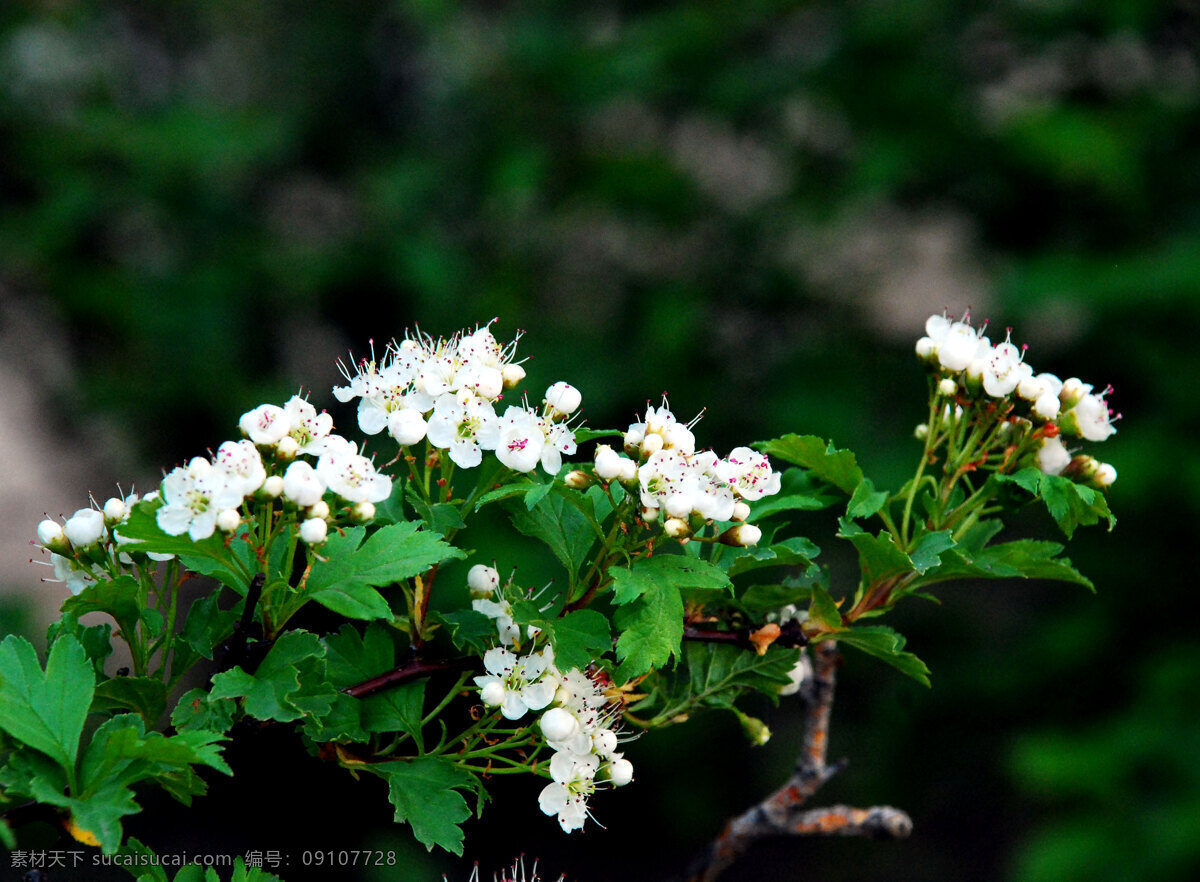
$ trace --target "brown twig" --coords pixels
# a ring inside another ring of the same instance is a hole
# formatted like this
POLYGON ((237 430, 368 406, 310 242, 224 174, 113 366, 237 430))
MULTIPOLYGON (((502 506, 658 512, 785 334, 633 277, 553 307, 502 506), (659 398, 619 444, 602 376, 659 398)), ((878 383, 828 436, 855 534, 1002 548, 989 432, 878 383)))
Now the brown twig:
POLYGON ((356 698, 363 698, 418 677, 443 671, 458 670, 475 665, 477 660, 465 657, 441 662, 433 662, 416 660, 342 690, 346 694, 356 698))
POLYGON ((834 696, 836 672, 840 659, 835 642, 829 641, 815 646, 814 676, 804 685, 808 706, 802 747, 793 774, 780 788, 762 801, 728 822, 724 829, 691 866, 687 876, 689 882, 712 882, 756 841, 765 837, 783 835, 855 835, 873 838, 905 838, 911 832, 912 822, 904 811, 886 806, 863 809, 839 806, 801 811, 804 802, 841 769, 844 763, 826 764, 828 730, 834 696))

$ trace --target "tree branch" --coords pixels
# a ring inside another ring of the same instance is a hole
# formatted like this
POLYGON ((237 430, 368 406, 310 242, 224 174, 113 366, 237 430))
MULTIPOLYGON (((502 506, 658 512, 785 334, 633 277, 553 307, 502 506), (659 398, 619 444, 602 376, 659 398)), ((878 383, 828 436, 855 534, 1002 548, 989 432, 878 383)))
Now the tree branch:
POLYGON ((476 664, 476 659, 465 657, 441 662, 431 662, 416 660, 362 682, 343 689, 344 693, 356 698, 363 698, 415 678, 443 671, 456 670, 471 667, 476 664))
POLYGON ((801 811, 803 804, 844 766, 844 761, 830 765, 826 762, 829 725, 833 702, 837 667, 841 661, 835 642, 827 640, 814 647, 814 675, 803 686, 808 708, 802 745, 793 774, 781 787, 762 801, 731 820, 718 836, 692 864, 687 875, 689 882, 713 882, 755 842, 765 837, 783 835, 838 835, 874 838, 906 838, 912 830, 912 820, 901 810, 886 806, 863 809, 839 806, 801 811))

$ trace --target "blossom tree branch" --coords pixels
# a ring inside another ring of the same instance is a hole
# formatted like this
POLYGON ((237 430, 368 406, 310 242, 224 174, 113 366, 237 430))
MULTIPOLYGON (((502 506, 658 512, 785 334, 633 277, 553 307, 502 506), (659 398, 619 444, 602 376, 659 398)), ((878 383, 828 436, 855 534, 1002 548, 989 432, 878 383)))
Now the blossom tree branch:
POLYGON ((829 723, 833 704, 836 670, 841 661, 835 642, 829 640, 814 647, 814 674, 803 687, 808 708, 801 750, 793 773, 781 787, 762 801, 728 822, 724 829, 694 862, 687 873, 688 882, 713 882, 755 842, 766 837, 784 835, 838 835, 874 838, 906 838, 912 830, 912 820, 901 810, 886 806, 859 809, 841 805, 802 811, 805 802, 845 765, 844 761, 829 765, 826 760, 829 723))

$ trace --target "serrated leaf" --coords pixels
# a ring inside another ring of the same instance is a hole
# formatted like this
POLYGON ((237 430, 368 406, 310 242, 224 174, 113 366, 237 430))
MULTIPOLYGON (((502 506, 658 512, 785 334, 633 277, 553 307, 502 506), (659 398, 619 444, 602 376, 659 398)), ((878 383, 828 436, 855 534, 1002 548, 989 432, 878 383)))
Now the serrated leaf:
POLYGON ((816 436, 804 436, 790 434, 773 440, 756 444, 756 448, 770 455, 809 469, 816 475, 849 495, 853 494, 863 478, 854 453, 848 450, 840 450, 816 436))
POLYGON ((523 480, 518 482, 504 485, 487 492, 481 496, 475 503, 475 508, 478 509, 488 504, 510 498, 524 495, 535 486, 535 482, 528 480, 523 480))
POLYGON ((161 680, 145 677, 117 677, 100 681, 96 686, 91 707, 92 712, 110 713, 114 711, 132 711, 139 714, 148 726, 152 727, 165 711, 167 698, 165 685, 161 680))
POLYGON ((875 491, 872 480, 864 477, 855 488, 847 505, 847 517, 856 519, 869 517, 877 512, 883 507, 888 495, 886 491, 875 491))
POLYGON ((778 566, 808 566, 812 564, 812 559, 819 555, 820 549, 809 540, 803 537, 792 537, 768 547, 758 546, 746 549, 735 557, 726 556, 721 559, 721 564, 728 567, 727 574, 731 577, 762 568, 778 566))
POLYGON ((885 626, 859 626, 838 632, 835 639, 840 643, 855 647, 884 661, 926 686, 930 686, 929 670, 925 663, 911 653, 902 651, 906 641, 902 635, 885 626))
POLYGON ((302 631, 287 631, 277 639, 253 676, 239 667, 213 675, 211 693, 212 699, 243 698, 246 713, 258 719, 286 722, 302 718, 306 713, 327 714, 336 692, 324 678, 324 663, 325 645, 313 634, 302 631), (320 661, 319 668, 306 662, 320 661))
POLYGON ((123 575, 114 580, 98 582, 83 589, 79 594, 66 599, 62 606, 62 610, 78 617, 88 613, 97 612, 108 614, 116 621, 122 633, 131 634, 135 631, 144 605, 140 583, 131 576, 123 575))
POLYGON ((700 642, 689 642, 684 645, 683 659, 687 666, 691 695, 696 700, 713 706, 730 707, 738 696, 748 690, 760 691, 775 700, 779 688, 790 682, 789 674, 799 656, 797 651, 772 646, 761 656, 752 651, 728 645, 700 642))
POLYGON ((589 609, 580 609, 548 622, 549 638, 554 650, 555 664, 563 670, 574 668, 584 669, 612 647, 608 618, 600 613, 589 609))
POLYGON ((63 614, 62 618, 48 627, 46 645, 51 645, 64 635, 69 634, 75 637, 81 644, 98 677, 104 677, 104 662, 113 652, 112 641, 113 626, 108 622, 86 627, 80 624, 76 616, 68 612, 63 614))
POLYGON ((1115 526, 1116 519, 1109 509, 1104 493, 1086 485, 1077 483, 1064 476, 1045 474, 1036 469, 1028 468, 1009 476, 994 476, 997 483, 1013 483, 1042 499, 1048 511, 1069 539, 1078 527, 1097 524, 1102 519, 1108 520, 1109 531, 1115 526))
POLYGON ((549 494, 553 488, 553 482, 548 482, 544 483, 536 483, 526 491, 524 498, 524 503, 527 510, 531 510, 549 494))
POLYGON ((920 581, 921 586, 958 578, 1039 578, 1070 582, 1095 590, 1091 581, 1073 568, 1070 559, 1059 557, 1064 548, 1061 544, 1047 541, 1019 540, 987 547, 969 557, 962 545, 947 554, 940 565, 924 574, 920 581))
POLYGON ((431 851, 436 846, 457 855, 462 855, 463 833, 459 825, 472 815, 467 802, 458 791, 474 788, 472 774, 439 757, 422 757, 414 760, 373 764, 365 768, 385 779, 389 788, 389 798, 395 810, 394 820, 410 825, 416 838, 431 851))
POLYGON ((178 536, 168 535, 157 526, 156 514, 162 503, 161 499, 148 501, 144 500, 133 506, 127 519, 117 529, 122 538, 139 540, 127 550, 142 552, 152 552, 179 555, 182 561, 186 557, 189 569, 216 577, 239 593, 244 594, 250 582, 245 573, 255 571, 253 567, 246 568, 244 559, 239 561, 232 548, 238 544, 246 546, 245 541, 238 538, 230 539, 230 547, 226 547, 226 540, 219 532, 196 543, 185 534, 178 536))
POLYGON ((425 572, 433 565, 452 558, 463 558, 465 553, 443 541, 438 534, 418 529, 419 524, 408 522, 379 528, 359 547, 366 530, 362 527, 350 528, 335 542, 332 536, 324 550, 328 559, 314 563, 305 584, 305 597, 349 618, 391 620, 392 614, 387 602, 375 588, 392 584, 425 572))
POLYGON ((842 628, 843 622, 838 606, 827 589, 823 585, 813 584, 810 589, 811 593, 811 600, 809 610, 810 618, 822 624, 831 631, 837 631, 842 628))
POLYGON ((766 612, 777 611, 787 604, 798 604, 811 599, 812 593, 811 585, 768 584, 770 585, 754 585, 749 587, 740 599, 741 604, 751 615, 760 616, 766 612))
POLYGON ((446 627, 452 641, 459 650, 470 652, 480 656, 495 643, 497 636, 497 626, 492 619, 472 609, 464 608, 445 612, 431 612, 431 616, 446 627))
MULTIPOLYGON (((183 626, 175 641, 176 651, 185 646, 193 658, 203 657, 212 661, 215 647, 231 635, 239 616, 235 609, 224 610, 219 607, 218 594, 214 593, 197 599, 189 607, 183 626)), ((186 666, 191 659, 178 657, 173 661, 176 666, 182 661, 186 666)))
POLYGON ((63 635, 51 647, 44 672, 31 643, 21 637, 10 634, 0 645, 0 728, 19 741, 49 756, 71 775, 83 727, 94 694, 95 674, 79 642, 72 635, 63 635))
POLYGON ((923 573, 939 564, 944 553, 955 546, 955 541, 950 530, 925 533, 918 541, 909 556, 914 569, 919 573, 923 573))
MULTIPOLYGON (((430 504, 415 493, 409 493, 409 501, 418 517, 424 522, 427 527, 437 533, 444 535, 450 531, 460 529, 466 526, 457 506, 450 503, 443 502, 430 504)), ((404 518, 395 518, 392 523, 404 523, 404 518)))
POLYGON ((660 554, 635 560, 630 567, 613 567, 608 571, 613 580, 614 603, 621 604, 631 603, 652 590, 673 587, 677 593, 680 588, 723 589, 731 587, 730 577, 715 564, 685 555, 660 554))
POLYGON ((683 634, 684 609, 679 589, 673 583, 653 582, 635 601, 616 610, 613 621, 620 633, 615 653, 621 662, 617 678, 623 682, 664 665, 679 652, 683 634))
MULTIPOLYGON (((337 634, 326 637, 326 664, 330 681, 336 689, 341 690, 391 670, 395 667, 395 646, 386 628, 376 623, 369 624, 361 636, 353 626, 344 625, 337 634)), ((360 700, 362 726, 368 732, 388 732, 403 731, 419 739, 426 679, 421 678, 360 700)))
POLYGON ((751 513, 747 521, 757 523, 774 514, 786 511, 809 511, 825 509, 838 501, 841 497, 830 493, 828 483, 815 477, 810 470, 803 468, 787 468, 781 474, 780 492, 749 503, 751 513))
POLYGON ((889 533, 883 532, 876 535, 865 532, 852 523, 842 520, 838 536, 850 541, 858 551, 860 567, 864 585, 877 585, 881 583, 915 571, 913 561, 897 546, 889 533))
POLYGON ((202 689, 193 688, 180 697, 171 715, 171 723, 178 731, 203 730, 219 733, 226 732, 232 725, 236 704, 234 700, 212 698, 208 692, 202 689))
POLYGON ((509 505, 513 526, 523 534, 539 540, 546 544, 570 575, 573 582, 596 537, 592 527, 585 515, 560 494, 554 493, 548 495, 537 503, 531 511, 523 505, 509 505))

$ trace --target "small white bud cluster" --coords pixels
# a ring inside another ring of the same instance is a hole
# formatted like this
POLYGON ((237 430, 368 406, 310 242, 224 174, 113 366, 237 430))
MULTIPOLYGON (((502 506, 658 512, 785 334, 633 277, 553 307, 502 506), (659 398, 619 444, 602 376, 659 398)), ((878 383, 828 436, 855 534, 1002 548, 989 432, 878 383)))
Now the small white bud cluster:
MULTIPOLYGON (((999 409, 1010 425, 1021 429, 1032 443, 1028 459, 1047 474, 1065 474, 1074 460, 1059 436, 1063 434, 1095 442, 1103 441, 1115 433, 1116 418, 1105 400, 1112 387, 1096 395, 1093 386, 1073 377, 1064 381, 1050 373, 1036 373, 1025 359, 1025 348, 1012 344, 1010 330, 1003 342, 993 345, 984 333, 985 327, 972 328, 969 313, 960 321, 953 321, 943 313, 931 316, 925 324, 926 334, 917 341, 916 355, 937 372, 936 394, 956 401, 953 418, 962 417, 962 406, 999 409)), ((924 440, 929 427, 918 427, 917 437, 924 440)), ((1071 473, 1083 474, 1083 464, 1072 468, 1071 473)), ((1115 471, 1110 467, 1104 474, 1115 479, 1115 471)))

